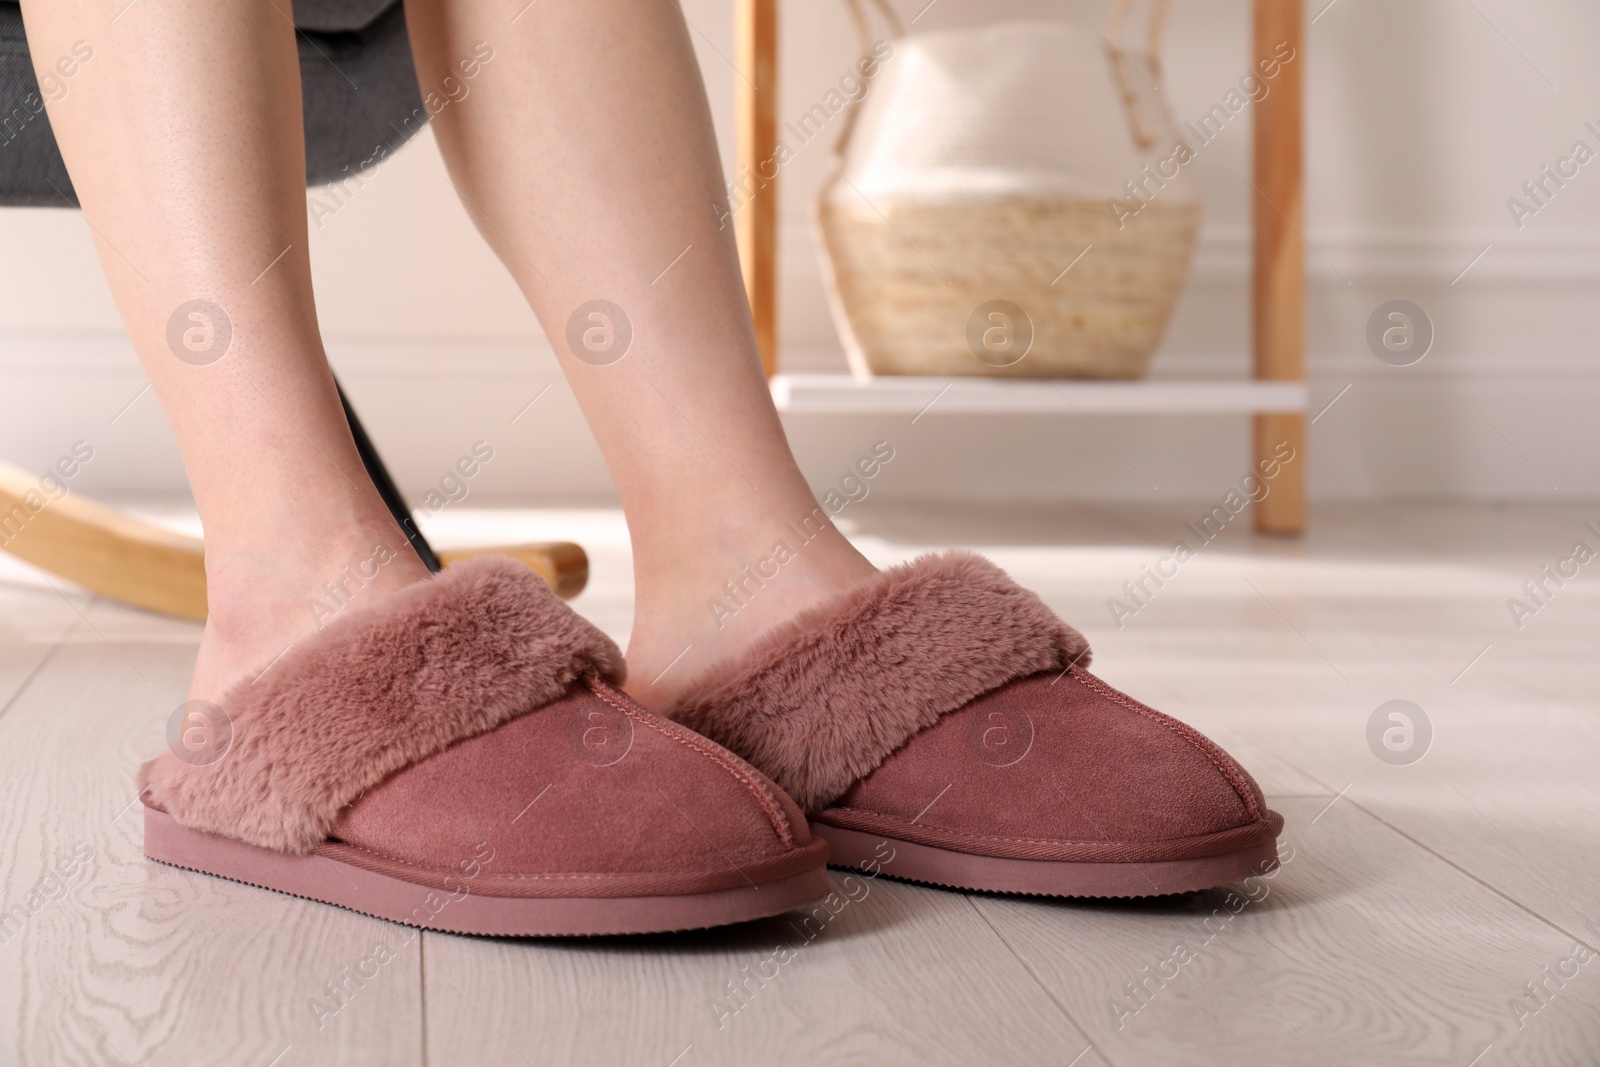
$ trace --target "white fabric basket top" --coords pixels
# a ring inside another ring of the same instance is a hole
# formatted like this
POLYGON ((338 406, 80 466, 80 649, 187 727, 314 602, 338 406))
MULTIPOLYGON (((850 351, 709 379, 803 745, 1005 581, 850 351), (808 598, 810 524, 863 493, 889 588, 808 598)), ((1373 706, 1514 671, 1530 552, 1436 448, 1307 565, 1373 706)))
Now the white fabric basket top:
MULTIPOLYGON (((943 203, 1021 198, 1127 197, 1124 183, 1138 179, 1142 168, 1170 156, 1180 137, 1158 91, 1144 73, 1126 68, 1123 80, 1133 100, 1124 101, 1113 54, 1098 33, 1052 19, 1000 22, 979 30, 916 33, 896 40, 894 55, 882 65, 864 99, 843 160, 843 181, 834 182, 825 195, 836 202, 863 196, 870 202, 943 203), (1148 132, 1149 147, 1140 147, 1137 123, 1148 132)), ((1160 193, 1165 200, 1199 199, 1182 171, 1160 193)), ((1146 54, 1125 47, 1124 54, 1144 71, 1154 69, 1146 54)))

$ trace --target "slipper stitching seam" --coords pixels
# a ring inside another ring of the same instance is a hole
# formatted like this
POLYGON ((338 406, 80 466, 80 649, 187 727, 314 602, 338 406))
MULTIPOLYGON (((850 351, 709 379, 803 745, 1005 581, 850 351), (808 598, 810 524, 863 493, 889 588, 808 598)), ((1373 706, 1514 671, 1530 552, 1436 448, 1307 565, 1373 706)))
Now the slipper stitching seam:
POLYGON ((1071 673, 1076 681, 1125 708, 1152 720, 1172 731, 1207 758, 1229 783, 1244 804, 1246 812, 1258 821, 1263 817, 1252 793, 1233 769, 1218 759, 1209 742, 1202 744, 1206 739, 1196 731, 1171 717, 1135 702, 1108 685, 1084 671, 1073 669, 1071 673))
MULTIPOLYGON (((1270 819, 1258 818, 1251 822, 1212 833, 1183 838, 1173 838, 1150 842, 1073 841, 1057 839, 998 836, 955 830, 924 823, 912 824, 920 831, 952 837, 960 837, 981 841, 1012 844, 1081 847, 1105 847, 1124 848, 1147 845, 1168 845, 1202 841, 1228 834, 1237 834, 1258 825, 1270 825, 1270 819)), ((827 810, 853 813, 881 819, 897 819, 898 817, 855 807, 835 807, 827 810)), ((853 827, 839 827, 865 832, 853 827)), ((818 812, 819 818, 827 812, 818 812)))
POLYGON ((697 734, 690 732, 693 738, 704 740, 704 744, 667 730, 648 713, 643 715, 615 699, 593 674, 585 677, 591 690, 605 702, 666 737, 711 759, 728 774, 740 783, 754 797, 781 843, 788 848, 795 848, 795 841, 787 819, 768 791, 726 758, 725 750, 697 734))
MULTIPOLYGON (((696 876, 702 873, 692 869, 668 869, 657 871, 633 872, 550 873, 532 872, 495 872, 496 879, 521 880, 558 880, 630 878, 636 877, 657 878, 696 876)), ((459 873, 456 868, 433 868, 349 842, 329 838, 319 845, 309 854, 340 862, 339 858, 324 851, 324 846, 329 844, 358 851, 421 873, 446 876, 459 873)), ((718 874, 722 872, 721 865, 707 869, 718 874)), ((771 858, 756 856, 748 859, 771 858)), ((400 877, 388 873, 387 877, 400 877)), ((368 872, 383 874, 387 872, 368 872)))

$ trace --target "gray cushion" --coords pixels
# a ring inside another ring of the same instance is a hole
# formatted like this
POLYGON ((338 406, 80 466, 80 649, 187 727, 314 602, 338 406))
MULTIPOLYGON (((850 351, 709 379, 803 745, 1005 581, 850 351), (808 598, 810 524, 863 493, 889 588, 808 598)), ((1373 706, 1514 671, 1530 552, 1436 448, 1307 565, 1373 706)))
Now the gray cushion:
MULTIPOLYGON (((304 102, 308 185, 320 185, 359 171, 363 164, 397 149, 428 121, 414 73, 401 0, 300 0, 295 4, 304 102)), ((27 50, 19 8, 13 0, 0 0, 0 205, 76 206, 76 196, 57 148, 27 50)))

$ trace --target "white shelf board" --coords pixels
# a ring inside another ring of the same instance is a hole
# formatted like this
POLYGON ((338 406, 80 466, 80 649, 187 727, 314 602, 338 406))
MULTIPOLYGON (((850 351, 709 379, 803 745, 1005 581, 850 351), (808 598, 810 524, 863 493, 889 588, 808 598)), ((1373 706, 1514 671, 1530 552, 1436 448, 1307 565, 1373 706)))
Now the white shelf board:
POLYGON ((769 381, 778 410, 793 413, 918 413, 926 409, 941 413, 1197 413, 1236 414, 1307 411, 1309 390, 1304 382, 1233 379, 1151 379, 1131 381, 1034 380, 1018 379, 902 377, 881 376, 864 381, 843 373, 779 373, 769 381))

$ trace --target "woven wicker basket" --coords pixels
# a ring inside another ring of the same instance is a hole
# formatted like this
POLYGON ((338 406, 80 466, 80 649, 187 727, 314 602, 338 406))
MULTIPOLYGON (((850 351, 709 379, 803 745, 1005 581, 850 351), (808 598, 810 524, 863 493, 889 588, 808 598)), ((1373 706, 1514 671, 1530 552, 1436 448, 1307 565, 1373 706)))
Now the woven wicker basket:
MULTIPOLYGON (((1158 93, 1131 82, 1125 52, 1104 52, 1107 66, 1101 101, 1127 109, 1117 117, 1118 153, 1104 152, 1057 183, 1033 177, 1010 190, 981 170, 996 153, 987 145, 978 165, 960 169, 979 176, 971 191, 944 184, 931 192, 911 182, 870 184, 875 172, 917 166, 899 142, 873 156, 874 145, 851 151, 862 106, 878 105, 881 112, 868 118, 881 134, 897 121, 895 98, 875 100, 870 93, 853 108, 837 149, 834 172, 818 197, 814 218, 830 306, 856 374, 1128 379, 1143 376, 1164 334, 1189 268, 1201 215, 1201 204, 1181 173, 1141 204, 1130 197, 1110 175, 1139 178, 1142 164, 1168 156, 1179 138, 1158 93), (997 300, 1014 306, 997 315, 991 310, 997 300)), ((1158 74, 1153 31, 1146 65, 1158 74)), ((1076 150, 1091 155, 1111 133, 1076 150)))
POLYGON ((1152 203, 1134 224, 1119 232, 1102 199, 1029 199, 965 205, 887 205, 880 214, 868 205, 823 204, 819 220, 831 261, 832 288, 850 337, 853 366, 877 374, 897 375, 1128 378, 1141 377, 1162 337, 1189 265, 1201 211, 1197 202, 1152 203), (1019 306, 1031 320, 1032 344, 1016 361, 979 359, 970 348, 967 327, 975 309, 998 298, 1019 306), (1062 276, 1063 266, 1090 245, 1093 250, 1062 276))

